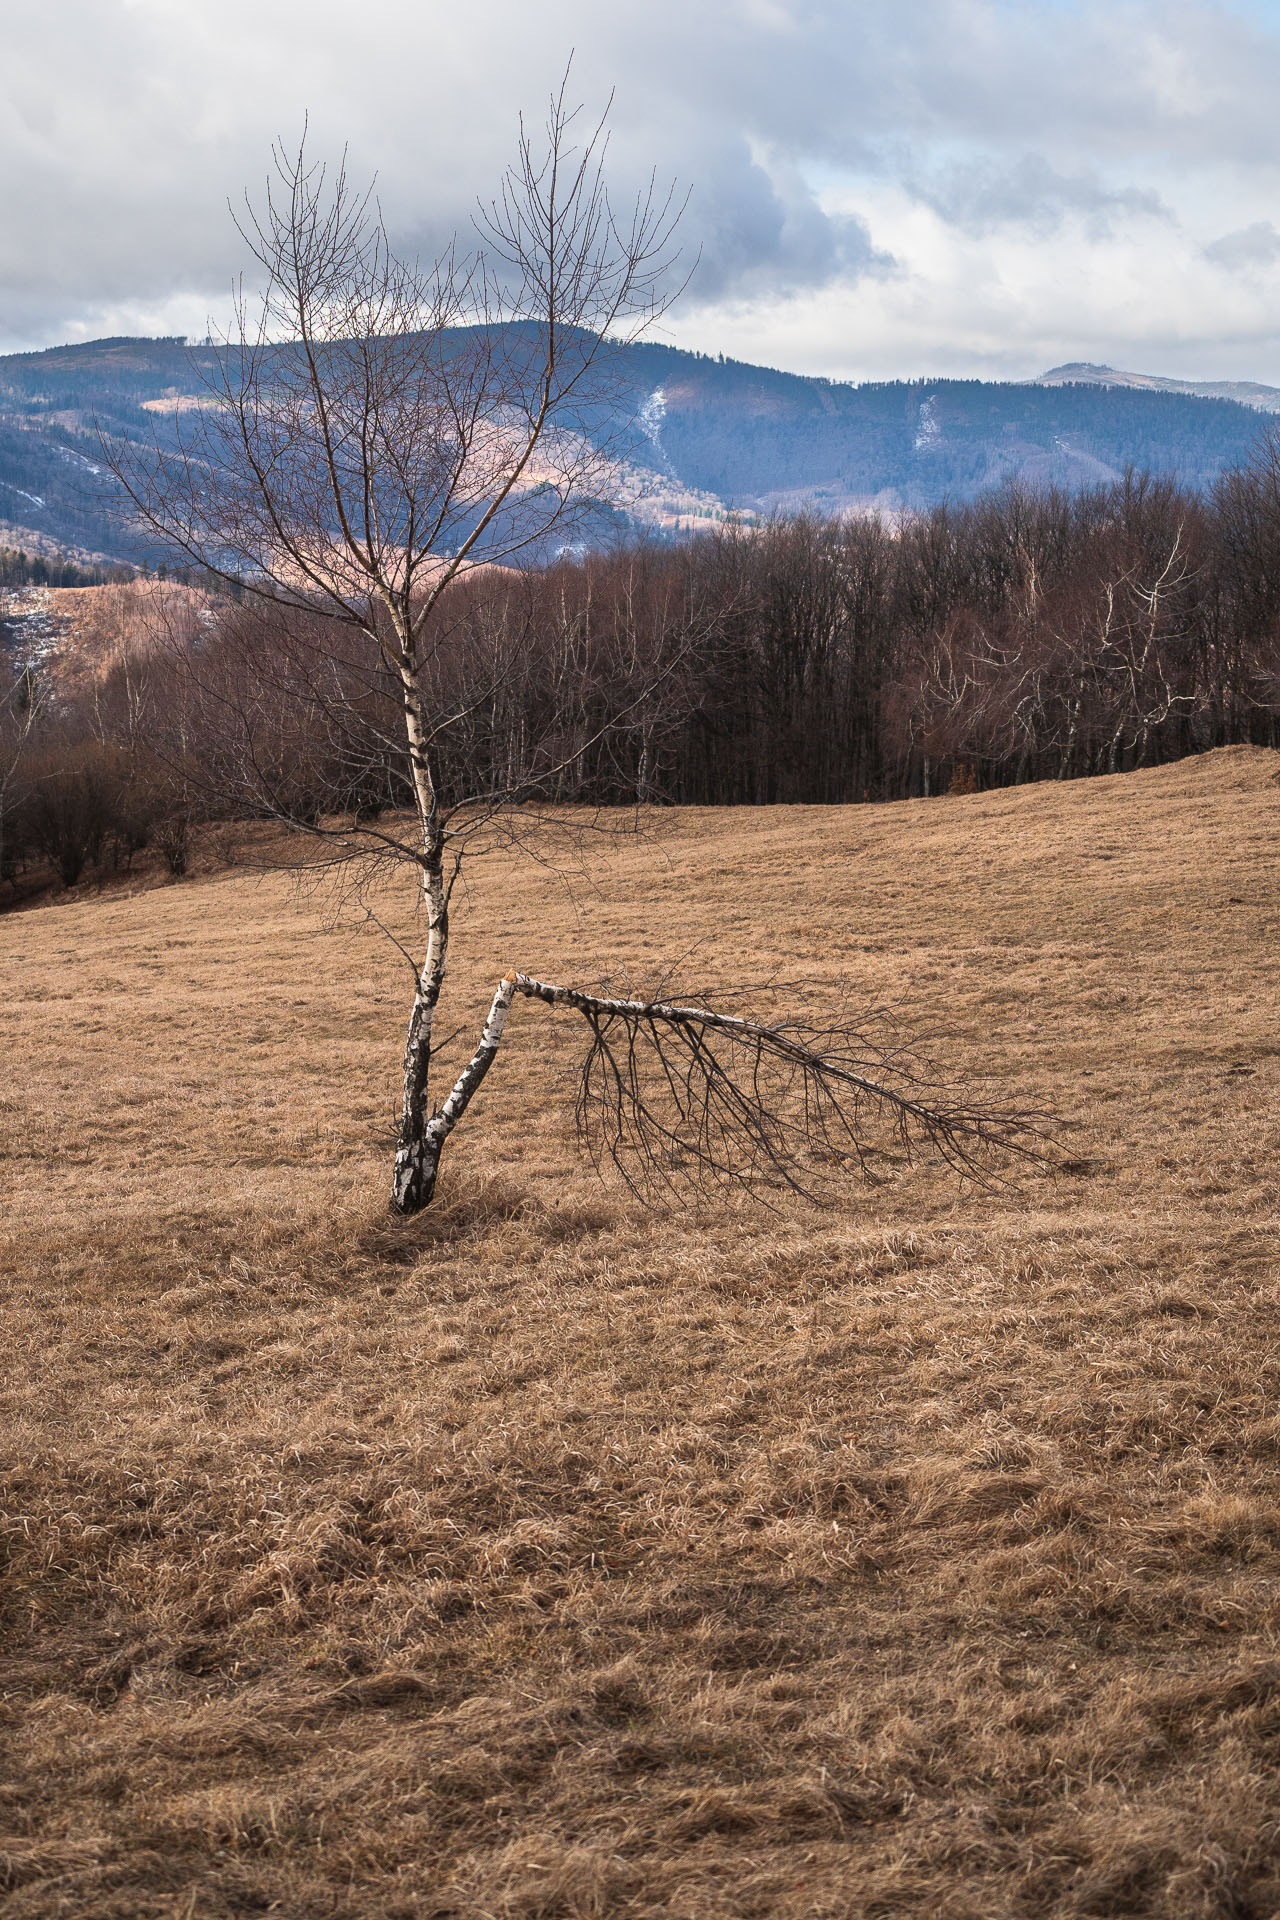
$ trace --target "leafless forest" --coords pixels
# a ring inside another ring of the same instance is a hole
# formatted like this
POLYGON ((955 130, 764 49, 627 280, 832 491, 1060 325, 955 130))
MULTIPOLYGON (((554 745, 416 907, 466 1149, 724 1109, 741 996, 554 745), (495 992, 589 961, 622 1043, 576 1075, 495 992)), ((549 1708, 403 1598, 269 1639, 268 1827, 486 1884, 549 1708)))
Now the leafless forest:
MULTIPOLYGON (((842 802, 912 797, 1135 769, 1228 744, 1280 745, 1280 454, 1273 452, 1202 502, 1150 477, 1075 497, 1010 492, 903 524, 800 518, 694 540, 476 574, 453 590, 430 670, 441 706, 469 716, 451 735, 442 775, 451 801, 513 781, 554 801, 592 804, 842 802)), ((341 628, 321 616, 210 596, 101 588, 87 648, 34 669, 11 659, 0 727, 0 867, 7 896, 124 867, 148 845, 178 874, 185 868, 191 827, 210 817, 374 816, 406 804, 404 754, 388 750, 396 689, 371 687, 341 628)))

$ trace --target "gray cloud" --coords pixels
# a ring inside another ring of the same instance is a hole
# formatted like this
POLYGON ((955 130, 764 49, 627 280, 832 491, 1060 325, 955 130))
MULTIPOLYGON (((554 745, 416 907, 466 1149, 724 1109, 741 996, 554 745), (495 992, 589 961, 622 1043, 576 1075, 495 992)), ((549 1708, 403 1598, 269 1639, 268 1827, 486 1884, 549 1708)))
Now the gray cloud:
POLYGON ((1171 211, 1154 188, 1110 187, 1093 172, 1062 173, 1042 154, 1028 153, 1006 159, 983 154, 954 164, 930 177, 907 179, 914 193, 950 224, 973 233, 987 233, 1000 226, 1023 226, 1041 233, 1052 233, 1069 215, 1084 218, 1093 234, 1111 233, 1117 223, 1135 218, 1171 220, 1171 211))
POLYGON ((1270 220, 1262 220, 1222 236, 1204 248, 1204 257, 1211 262, 1232 272, 1271 267, 1280 261, 1280 232, 1270 220))
POLYGON ((242 255, 224 201, 263 179, 272 137, 294 138, 309 111, 316 149, 334 155, 348 142, 355 172, 378 171, 384 204, 398 231, 428 251, 468 222, 477 195, 492 187, 512 150, 519 110, 537 112, 576 45, 575 86, 598 104, 617 83, 613 146, 615 178, 624 194, 657 165, 693 190, 685 246, 701 255, 695 298, 796 291, 884 266, 856 214, 827 214, 799 169, 806 150, 769 70, 779 45, 795 86, 823 47, 789 14, 778 27, 765 8, 728 2, 691 10, 660 0, 647 18, 622 24, 575 0, 537 9, 500 0, 472 20, 437 0, 366 0, 357 47, 347 0, 229 0, 216 11, 174 8, 167 0, 60 0, 58 59, 51 59, 47 14, 10 25, 0 92, 0 172, 9 212, 0 235, 0 335, 11 344, 126 323, 130 315, 222 301, 242 255))
POLYGON ((773 293, 795 293, 820 287, 835 279, 847 280, 893 269, 893 256, 874 247, 866 223, 855 215, 826 212, 798 170, 784 162, 767 165, 745 153, 745 143, 738 143, 716 155, 698 175, 691 196, 691 224, 700 231, 701 252, 689 292, 695 304, 712 304, 724 297, 748 298, 766 285, 773 293))

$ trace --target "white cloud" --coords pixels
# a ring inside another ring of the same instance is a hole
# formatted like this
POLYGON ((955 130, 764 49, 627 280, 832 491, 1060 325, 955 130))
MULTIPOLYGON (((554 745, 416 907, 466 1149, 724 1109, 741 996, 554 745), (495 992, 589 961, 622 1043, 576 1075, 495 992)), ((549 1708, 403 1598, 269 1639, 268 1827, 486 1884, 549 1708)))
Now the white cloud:
POLYGON ((426 0, 225 0, 216 9, 178 0, 52 0, 7 19, 0 87, 0 166, 7 216, 0 228, 0 342, 14 347, 109 331, 202 331, 242 260, 225 202, 264 177, 272 137, 295 138, 308 111, 317 147, 334 154, 348 141, 355 172, 378 170, 385 209, 407 242, 429 248, 461 222, 510 154, 518 109, 536 112, 575 48, 574 87, 598 102, 616 85, 612 162, 624 189, 657 165, 693 189, 684 237, 703 265, 668 334, 687 343, 830 373, 1029 372, 1056 359, 1109 359, 1158 371, 1280 378, 1280 250, 1271 221, 1280 193, 1273 104, 1280 91, 1280 33, 1270 12, 1201 0, 913 0, 679 0, 621 9, 575 0, 491 0, 482 11, 426 0))

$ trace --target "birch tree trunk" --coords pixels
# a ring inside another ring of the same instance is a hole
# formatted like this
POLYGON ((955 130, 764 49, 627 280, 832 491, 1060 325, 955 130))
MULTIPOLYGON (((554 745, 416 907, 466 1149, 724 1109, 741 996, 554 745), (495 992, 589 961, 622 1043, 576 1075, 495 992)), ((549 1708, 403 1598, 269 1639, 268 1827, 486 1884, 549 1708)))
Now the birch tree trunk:
POLYGON ((389 607, 395 629, 407 743, 422 846, 422 886, 428 921, 427 952, 418 974, 404 1051, 401 1111, 393 1171, 391 1210, 412 1216, 430 1204, 436 1187, 441 1139, 432 1134, 430 1122, 430 1076, 434 1019, 445 977, 449 940, 449 903, 444 878, 444 837, 440 819, 438 785, 432 768, 427 717, 418 680, 411 608, 389 607))
POLYGON ((433 1023, 443 981, 448 938, 447 909, 442 907, 442 924, 431 929, 426 960, 419 972, 404 1050, 401 1107, 394 1164, 391 1200, 392 1211, 412 1216, 430 1204, 435 1192, 439 1152, 429 1132, 430 1073, 433 1023))
MULTIPOLYGON (((392 1209, 408 1216, 417 1213, 430 1204, 434 1196, 442 1149, 482 1082, 497 1053, 516 986, 516 976, 509 975, 498 985, 478 1047, 440 1108, 427 1118, 426 1081, 415 1099, 411 1118, 408 1088, 411 1054, 422 1030, 416 1001, 406 1053, 406 1089, 400 1144, 397 1150, 392 1209)), ((425 1019, 426 1055, 423 1065, 424 1076, 429 1059, 430 1008, 425 1019)))

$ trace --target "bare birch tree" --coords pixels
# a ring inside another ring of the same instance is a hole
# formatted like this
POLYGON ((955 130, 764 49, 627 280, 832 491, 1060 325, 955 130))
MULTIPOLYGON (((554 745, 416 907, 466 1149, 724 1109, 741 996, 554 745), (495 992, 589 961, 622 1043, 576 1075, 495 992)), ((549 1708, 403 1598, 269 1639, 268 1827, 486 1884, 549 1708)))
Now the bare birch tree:
POLYGON ((642 1174, 684 1163, 735 1184, 807 1183, 814 1143, 857 1147, 859 1114, 870 1102, 962 1159, 1017 1136, 1017 1120, 971 1106, 929 1105, 882 1073, 878 1081, 842 1041, 677 1004, 613 999, 511 973, 498 985, 476 1053, 440 1101, 433 1099, 434 1029, 448 964, 451 904, 463 861, 484 834, 555 791, 566 765, 608 730, 643 725, 673 662, 656 658, 636 677, 625 707, 570 729, 548 724, 473 791, 445 774, 494 691, 517 686, 521 627, 459 665, 452 611, 462 579, 477 568, 544 556, 608 488, 616 420, 615 349, 650 326, 669 298, 677 205, 653 185, 620 217, 606 193, 604 121, 579 138, 562 86, 537 147, 522 127, 516 161, 479 219, 476 249, 451 248, 426 269, 396 256, 374 199, 279 148, 264 206, 241 224, 263 282, 259 298, 242 297, 202 404, 178 413, 172 442, 108 452, 143 524, 168 545, 259 604, 248 624, 257 670, 204 688, 240 741, 238 766, 278 815, 330 839, 335 857, 410 864, 425 912, 425 946, 415 954, 391 1205, 411 1215, 432 1201, 443 1147, 494 1061, 512 999, 521 994, 585 1019, 592 1031, 578 1119, 600 1152, 642 1174), (287 740, 271 761, 254 726, 265 686, 321 718, 331 749, 352 763, 395 768, 411 825, 370 805, 337 824, 318 818, 299 779, 286 798, 287 740))

